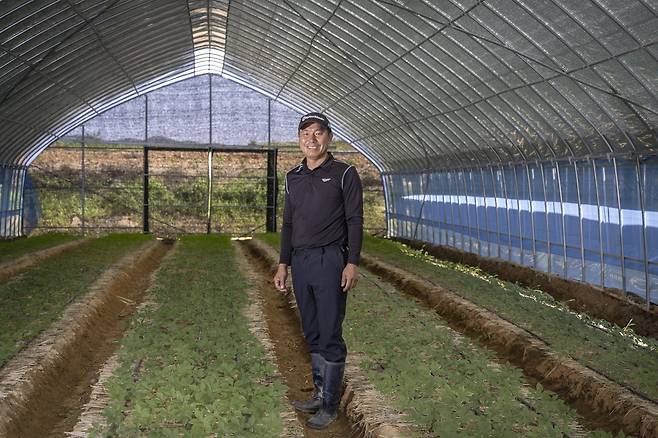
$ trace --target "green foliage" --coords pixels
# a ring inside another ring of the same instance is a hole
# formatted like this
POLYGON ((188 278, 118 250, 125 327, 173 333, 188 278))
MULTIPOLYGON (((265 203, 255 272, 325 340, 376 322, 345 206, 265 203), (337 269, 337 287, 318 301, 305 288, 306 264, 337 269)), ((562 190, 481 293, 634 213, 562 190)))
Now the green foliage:
POLYGON ((608 377, 654 400, 658 400, 658 341, 637 335, 629 327, 621 328, 604 320, 594 319, 583 313, 576 313, 544 292, 503 281, 476 268, 437 259, 423 252, 392 241, 367 236, 364 240, 364 247, 370 253, 452 291, 497 314, 541 338, 556 351, 602 373, 608 377))
MULTIPOLYGON (((373 384, 399 409, 406 414, 427 433, 433 436, 559 437, 572 435, 573 424, 579 419, 578 414, 555 394, 545 390, 539 385, 533 388, 527 384, 521 370, 507 363, 500 363, 493 352, 479 346, 450 329, 435 312, 408 298, 367 271, 361 269, 362 279, 357 288, 350 292, 343 333, 350 350, 366 353, 367 357, 361 364, 361 369, 373 384)), ((279 234, 270 233, 257 236, 276 248, 279 243, 279 234)), ((598 430, 592 435, 602 437, 610 435, 598 430)))
POLYGON ((111 235, 90 241, 86 244, 47 259, 36 266, 0 285, 0 366, 28 344, 42 331, 60 317, 68 304, 80 295, 84 294, 101 273, 129 251, 144 243, 150 236, 135 235, 111 235))
POLYGON ((8 262, 30 253, 72 241, 81 237, 73 234, 50 233, 12 240, 0 240, 0 263, 8 262))
POLYGON ((120 353, 121 366, 107 384, 113 401, 105 412, 109 424, 104 430, 96 429, 96 434, 109 437, 158 436, 175 436, 206 437, 212 435, 250 437, 277 436, 282 429, 280 415, 285 387, 273 377, 275 368, 266 358, 262 347, 248 330, 248 323, 241 311, 248 304, 245 281, 237 272, 228 238, 215 236, 184 237, 175 253, 165 261, 158 273, 151 291, 157 306, 144 308, 133 319, 131 329, 122 342, 120 353), (134 366, 140 364, 138 376, 134 381, 134 366))
POLYGON ((364 273, 368 277, 351 293, 345 328, 345 337, 351 349, 365 352, 370 359, 362 364, 362 369, 372 382, 415 422, 435 436, 529 436, 542 437, 570 435, 570 425, 578 415, 553 394, 528 387, 520 370, 510 365, 497 363, 493 353, 472 343, 446 327, 436 313, 402 296, 389 286, 364 273))

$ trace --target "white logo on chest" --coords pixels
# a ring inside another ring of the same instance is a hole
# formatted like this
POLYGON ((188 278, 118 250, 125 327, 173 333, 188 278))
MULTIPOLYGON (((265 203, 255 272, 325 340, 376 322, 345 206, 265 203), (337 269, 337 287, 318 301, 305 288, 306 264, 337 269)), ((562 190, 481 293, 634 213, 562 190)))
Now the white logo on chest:
POLYGON ((327 182, 331 180, 331 178, 322 178, 322 182, 327 182))

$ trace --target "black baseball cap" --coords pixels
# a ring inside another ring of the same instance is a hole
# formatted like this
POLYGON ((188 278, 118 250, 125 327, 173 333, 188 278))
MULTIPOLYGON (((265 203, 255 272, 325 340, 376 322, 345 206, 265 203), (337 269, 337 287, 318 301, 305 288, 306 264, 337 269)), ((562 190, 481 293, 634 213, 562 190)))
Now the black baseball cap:
POLYGON ((324 114, 317 112, 311 112, 301 117, 299 124, 298 130, 301 130, 313 123, 318 123, 324 128, 331 132, 330 124, 328 118, 324 114))

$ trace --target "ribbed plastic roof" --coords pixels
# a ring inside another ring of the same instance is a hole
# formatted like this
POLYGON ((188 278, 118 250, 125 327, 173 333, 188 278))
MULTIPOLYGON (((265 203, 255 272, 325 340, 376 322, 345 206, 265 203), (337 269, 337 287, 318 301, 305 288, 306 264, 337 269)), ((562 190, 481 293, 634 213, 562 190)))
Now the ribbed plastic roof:
POLYGON ((490 163, 657 152, 658 98, 658 0, 278 0, 274 1, 210 0, 47 0, 31 1, 1 0, 0 5, 0 164, 28 165, 47 145, 84 121, 120 103, 157 88, 199 74, 217 74, 244 84, 299 110, 320 110, 328 113, 340 135, 353 143, 386 171, 418 171, 424 169, 480 165, 490 163))

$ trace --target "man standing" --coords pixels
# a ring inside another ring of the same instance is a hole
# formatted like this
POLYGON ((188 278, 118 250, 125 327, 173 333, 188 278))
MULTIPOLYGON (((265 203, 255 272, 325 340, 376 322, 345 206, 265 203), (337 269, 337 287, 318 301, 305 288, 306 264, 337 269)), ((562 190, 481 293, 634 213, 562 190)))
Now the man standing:
POLYGON ((323 429, 336 419, 341 393, 347 350, 342 335, 342 323, 345 315, 347 292, 356 285, 363 230, 363 206, 361 182, 355 167, 335 159, 327 149, 333 137, 328 118, 320 113, 313 112, 302 117, 298 126, 299 146, 305 158, 285 176, 285 197, 279 266, 273 281, 277 289, 285 291, 289 265, 291 270, 295 295, 302 322, 303 332, 311 354, 312 372, 315 390, 310 400, 292 403, 297 410, 315 414, 306 422, 310 428, 323 429))

